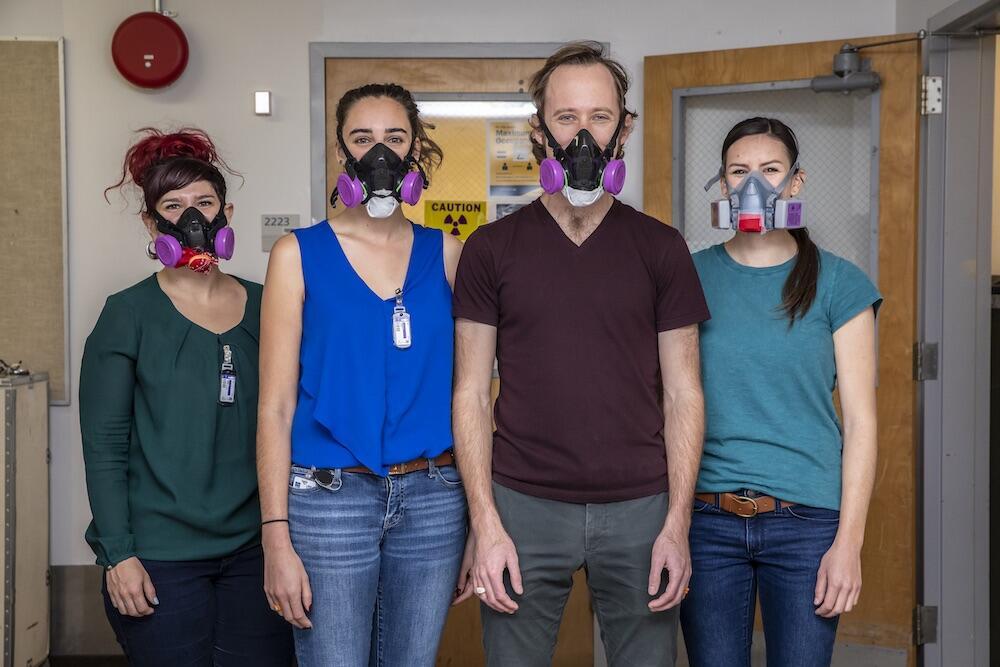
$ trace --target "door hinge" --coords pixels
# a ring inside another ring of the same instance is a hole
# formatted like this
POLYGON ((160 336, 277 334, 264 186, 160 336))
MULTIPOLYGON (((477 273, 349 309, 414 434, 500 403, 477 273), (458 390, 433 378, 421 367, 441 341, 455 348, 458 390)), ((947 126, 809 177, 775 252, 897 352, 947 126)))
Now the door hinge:
POLYGON ((938 376, 938 343, 918 342, 914 344, 913 359, 913 379, 916 381, 937 380, 938 376))
POLYGON ((51 451, 48 447, 45 453, 45 458, 46 464, 51 464, 51 451))
POLYGON ((914 634, 914 641, 918 646, 937 642, 938 610, 938 606, 929 606, 919 605, 914 610, 913 628, 914 634))
POLYGON ((943 76, 933 76, 923 75, 921 81, 921 115, 930 115, 941 114, 943 111, 943 76))

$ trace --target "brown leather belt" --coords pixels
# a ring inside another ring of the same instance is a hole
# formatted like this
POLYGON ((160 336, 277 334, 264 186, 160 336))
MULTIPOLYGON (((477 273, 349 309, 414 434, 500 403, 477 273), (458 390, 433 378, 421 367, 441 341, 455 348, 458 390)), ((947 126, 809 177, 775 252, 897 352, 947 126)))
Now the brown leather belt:
POLYGON ((747 496, 735 493, 726 492, 724 493, 695 493, 695 498, 704 502, 715 505, 724 511, 745 518, 749 518, 762 513, 774 512, 779 506, 784 507, 794 506, 795 504, 764 495, 747 496))
MULTIPOLYGON (((422 458, 415 459, 410 461, 389 466, 388 475, 403 475, 411 472, 428 469, 431 461, 437 467, 454 465, 455 461, 453 452, 449 450, 432 459, 422 458)), ((376 474, 365 466, 352 467, 342 468, 343 472, 376 474)))

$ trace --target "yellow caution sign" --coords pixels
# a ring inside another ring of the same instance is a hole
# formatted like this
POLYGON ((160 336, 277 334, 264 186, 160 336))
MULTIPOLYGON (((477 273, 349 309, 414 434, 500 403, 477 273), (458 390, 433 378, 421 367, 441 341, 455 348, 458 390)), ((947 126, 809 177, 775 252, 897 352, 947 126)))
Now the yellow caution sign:
POLYGON ((424 225, 428 227, 442 229, 445 233, 456 237, 463 241, 477 228, 481 225, 486 224, 487 218, 487 201, 454 201, 432 200, 425 203, 424 225))

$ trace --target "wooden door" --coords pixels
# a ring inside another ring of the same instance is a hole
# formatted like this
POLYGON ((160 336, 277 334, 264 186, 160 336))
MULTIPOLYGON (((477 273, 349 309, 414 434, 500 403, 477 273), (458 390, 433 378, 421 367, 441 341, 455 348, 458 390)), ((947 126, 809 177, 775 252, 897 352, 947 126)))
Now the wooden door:
MULTIPOLYGON (((530 76, 542 66, 544 58, 325 58, 326 175, 327 193, 332 191, 341 170, 336 158, 337 143, 335 110, 338 100, 348 90, 370 82, 392 82, 400 84, 415 94, 457 95, 468 94, 507 96, 526 93, 530 76)), ((437 130, 431 130, 431 137, 440 142, 445 153, 444 166, 431 178, 432 188, 441 188, 443 182, 453 179, 445 188, 446 197, 458 199, 482 199, 479 189, 485 190, 485 155, 467 158, 473 163, 467 166, 459 155, 467 153, 471 142, 485 146, 485 122, 477 137, 468 138, 477 131, 468 120, 448 119, 438 121, 437 130), (474 192, 466 194, 456 191, 454 182, 461 178, 474 192)), ((593 617, 584 576, 581 570, 574 578, 575 585, 566 606, 553 664, 559 667, 593 665, 593 617)), ((443 667, 473 667, 486 664, 482 647, 479 602, 472 598, 451 611, 441 642, 437 664, 443 667)), ((403 207, 408 216, 419 223, 422 219, 420 211, 403 207)), ((332 217, 335 212, 327 203, 327 216, 332 217)), ((499 388, 494 380, 494 399, 499 388)))
MULTIPOLYGON (((906 651, 909 664, 915 661, 911 622, 916 601, 917 562, 916 413, 917 390, 913 378, 912 350, 916 335, 918 156, 920 58, 916 41, 861 51, 882 78, 879 129, 879 213, 878 285, 886 300, 879 313, 878 365, 879 371, 878 406, 879 462, 863 552, 863 589, 859 606, 840 620, 838 642, 876 646, 906 651)), ((644 205, 646 213, 670 223, 672 207, 672 173, 677 157, 673 152, 673 96, 675 89, 800 80, 830 74, 833 56, 846 41, 859 45, 887 38, 866 38, 757 48, 646 57, 644 72, 644 205)), ((728 128, 720 128, 719 147, 728 128)))

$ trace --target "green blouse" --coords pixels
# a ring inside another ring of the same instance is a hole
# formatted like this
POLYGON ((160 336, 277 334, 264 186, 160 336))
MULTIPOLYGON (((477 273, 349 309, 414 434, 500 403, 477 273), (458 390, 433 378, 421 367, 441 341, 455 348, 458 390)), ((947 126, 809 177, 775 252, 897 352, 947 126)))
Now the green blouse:
POLYGON ((226 333, 216 334, 193 323, 176 310, 154 275, 108 298, 97 324, 85 343, 80 380, 80 416, 87 484, 93 519, 85 535, 101 566, 114 564, 132 556, 171 561, 222 557, 259 541, 259 511, 255 465, 256 412, 258 395, 258 341, 262 285, 238 279, 248 294, 243 321, 226 333), (236 380, 234 402, 220 404, 220 377, 225 345, 230 347, 236 380))

